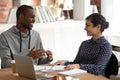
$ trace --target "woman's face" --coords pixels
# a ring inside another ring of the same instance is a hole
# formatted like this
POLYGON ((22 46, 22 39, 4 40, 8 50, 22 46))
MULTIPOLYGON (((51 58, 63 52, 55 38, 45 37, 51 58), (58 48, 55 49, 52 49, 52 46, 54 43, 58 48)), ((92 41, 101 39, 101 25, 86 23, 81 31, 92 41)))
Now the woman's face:
POLYGON ((92 22, 90 20, 86 20, 85 29, 87 33, 87 36, 94 36, 98 34, 99 34, 100 30, 100 27, 98 26, 94 26, 92 22))

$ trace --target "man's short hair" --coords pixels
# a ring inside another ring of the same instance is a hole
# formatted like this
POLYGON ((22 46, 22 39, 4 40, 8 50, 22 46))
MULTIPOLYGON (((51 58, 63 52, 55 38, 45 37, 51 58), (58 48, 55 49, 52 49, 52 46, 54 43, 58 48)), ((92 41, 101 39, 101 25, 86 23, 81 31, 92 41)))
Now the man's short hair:
POLYGON ((18 7, 16 14, 17 20, 20 14, 24 14, 26 10, 27 11, 29 9, 34 9, 30 6, 26 5, 22 5, 18 7))

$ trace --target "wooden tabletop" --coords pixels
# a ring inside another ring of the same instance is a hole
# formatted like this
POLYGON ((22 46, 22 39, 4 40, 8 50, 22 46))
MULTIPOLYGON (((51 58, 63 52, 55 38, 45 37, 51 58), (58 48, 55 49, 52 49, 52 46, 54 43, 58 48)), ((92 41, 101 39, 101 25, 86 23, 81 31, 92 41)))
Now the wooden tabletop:
MULTIPOLYGON (((12 69, 11 68, 7 68, 5 69, 1 69, 0 72, 0 80, 31 80, 26 78, 24 78, 17 75, 19 74, 15 73, 12 73, 12 69)), ((109 80, 106 78, 101 76, 97 76, 92 74, 87 73, 83 73, 85 74, 82 74, 74 76, 76 78, 80 78, 80 80, 97 80, 95 79, 100 80, 109 80)), ((47 74, 45 73, 55 75, 55 77, 51 79, 46 79, 49 80, 67 80, 65 76, 59 75, 58 76, 58 71, 53 71, 51 72, 45 72, 43 73, 47 74)))

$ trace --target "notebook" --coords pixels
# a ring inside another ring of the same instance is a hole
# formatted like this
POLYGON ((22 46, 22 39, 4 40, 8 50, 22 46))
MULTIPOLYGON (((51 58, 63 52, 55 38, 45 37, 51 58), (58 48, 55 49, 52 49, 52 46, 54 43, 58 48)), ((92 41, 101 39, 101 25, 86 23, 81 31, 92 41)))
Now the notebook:
POLYGON ((44 65, 42 66, 38 66, 34 65, 35 70, 37 71, 41 70, 39 71, 45 72, 58 71, 64 71, 65 70, 64 67, 66 66, 58 65, 54 65, 48 66, 44 65))
POLYGON ((68 76, 73 76, 85 73, 87 73, 87 71, 80 69, 74 68, 76 69, 68 70, 59 72, 57 73, 63 75, 68 76))
POLYGON ((14 54, 14 59, 15 59, 17 74, 18 72, 19 76, 29 78, 33 80, 39 80, 55 77, 53 75, 43 74, 43 73, 39 71, 40 72, 36 71, 35 71, 34 67, 33 60, 31 57, 19 55, 18 54, 14 54))

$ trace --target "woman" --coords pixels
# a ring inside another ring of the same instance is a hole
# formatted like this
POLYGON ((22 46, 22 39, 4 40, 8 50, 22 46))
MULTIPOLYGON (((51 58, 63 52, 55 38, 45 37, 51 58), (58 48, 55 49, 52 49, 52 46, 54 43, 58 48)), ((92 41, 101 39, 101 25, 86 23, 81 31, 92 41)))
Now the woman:
POLYGON ((66 65, 65 69, 69 70, 71 69, 78 68, 88 71, 88 72, 96 75, 100 75, 105 76, 105 73, 104 73, 108 62, 112 54, 112 47, 111 45, 105 38, 102 34, 103 31, 109 27, 109 24, 103 16, 97 13, 92 13, 94 14, 89 15, 86 19, 85 29, 87 33, 87 36, 92 36, 92 38, 87 40, 83 41, 79 49, 76 57, 73 62, 71 62, 63 60, 59 60, 54 64, 66 65))

